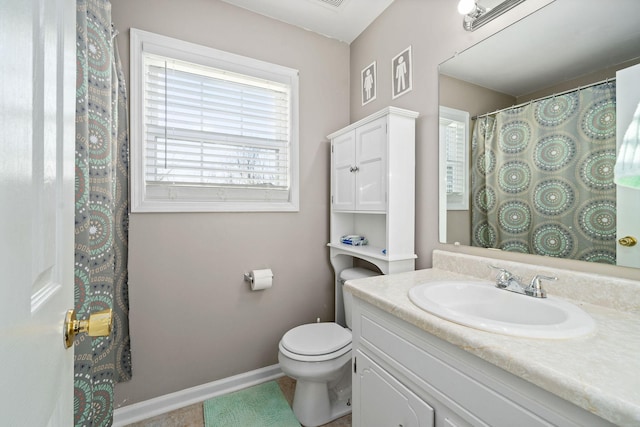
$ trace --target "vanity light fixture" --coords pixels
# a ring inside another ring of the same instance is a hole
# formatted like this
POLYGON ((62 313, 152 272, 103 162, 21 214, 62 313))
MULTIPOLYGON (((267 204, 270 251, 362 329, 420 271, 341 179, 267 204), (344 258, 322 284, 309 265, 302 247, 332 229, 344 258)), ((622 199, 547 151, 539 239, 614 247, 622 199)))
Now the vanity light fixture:
POLYGON ((475 0, 460 0, 458 4, 458 12, 463 15, 471 14, 477 8, 477 4, 475 0))
POLYGON ((458 4, 458 12, 464 16, 463 21, 463 28, 468 31, 473 31, 511 9, 526 0, 506 0, 492 8, 486 8, 480 5, 477 0, 460 0, 458 4))

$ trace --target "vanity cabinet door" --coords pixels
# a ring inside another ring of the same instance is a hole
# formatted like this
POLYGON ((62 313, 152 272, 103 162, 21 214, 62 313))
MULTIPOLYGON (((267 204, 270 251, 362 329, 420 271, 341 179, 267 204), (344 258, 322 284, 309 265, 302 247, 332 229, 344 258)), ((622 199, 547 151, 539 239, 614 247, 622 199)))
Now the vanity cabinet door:
POLYGON ((359 350, 355 352, 357 372, 354 373, 354 381, 353 394, 354 402, 353 425, 363 427, 434 427, 434 410, 429 405, 400 383, 359 350))

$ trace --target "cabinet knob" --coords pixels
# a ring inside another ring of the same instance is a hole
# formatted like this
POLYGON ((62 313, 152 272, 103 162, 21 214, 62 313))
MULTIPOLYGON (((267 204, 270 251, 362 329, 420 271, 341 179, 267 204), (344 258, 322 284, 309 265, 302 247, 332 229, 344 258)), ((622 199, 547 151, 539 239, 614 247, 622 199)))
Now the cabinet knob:
POLYGON ((357 172, 359 171, 359 167, 357 166, 353 166, 351 167, 350 168, 350 172, 357 172))

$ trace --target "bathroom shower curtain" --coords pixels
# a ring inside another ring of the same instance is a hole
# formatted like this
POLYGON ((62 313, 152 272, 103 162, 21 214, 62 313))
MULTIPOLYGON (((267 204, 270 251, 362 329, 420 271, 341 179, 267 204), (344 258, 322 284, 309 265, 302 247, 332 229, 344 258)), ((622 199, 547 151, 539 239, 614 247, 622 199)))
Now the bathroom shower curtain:
POLYGON ((75 308, 79 319, 88 318, 91 313, 110 308, 114 312, 113 330, 109 337, 92 338, 82 334, 75 339, 74 400, 75 426, 111 426, 113 414, 113 383, 131 378, 131 368, 128 323, 127 256, 128 210, 128 134, 126 92, 111 21, 111 3, 107 0, 77 0, 77 42, 75 221, 75 308))
POLYGON ((615 264, 616 252, 616 197, 613 176, 616 155, 615 82, 607 82, 530 103, 478 118, 475 124, 472 140, 472 245, 518 252, 615 264))

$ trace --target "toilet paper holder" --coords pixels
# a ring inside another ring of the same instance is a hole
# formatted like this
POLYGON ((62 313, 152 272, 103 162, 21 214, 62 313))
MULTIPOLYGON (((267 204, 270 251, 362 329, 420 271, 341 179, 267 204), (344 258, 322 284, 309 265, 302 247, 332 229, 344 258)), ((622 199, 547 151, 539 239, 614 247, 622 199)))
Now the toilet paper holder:
MULTIPOLYGON (((251 273, 244 273, 244 281, 251 283, 249 284, 253 283, 254 279, 251 273)), ((274 277, 273 275, 272 277, 274 277)))
POLYGON ((244 280, 250 283, 251 291, 260 291, 268 289, 272 287, 273 281, 273 273, 271 269, 264 269, 260 270, 252 270, 244 274, 244 280))

